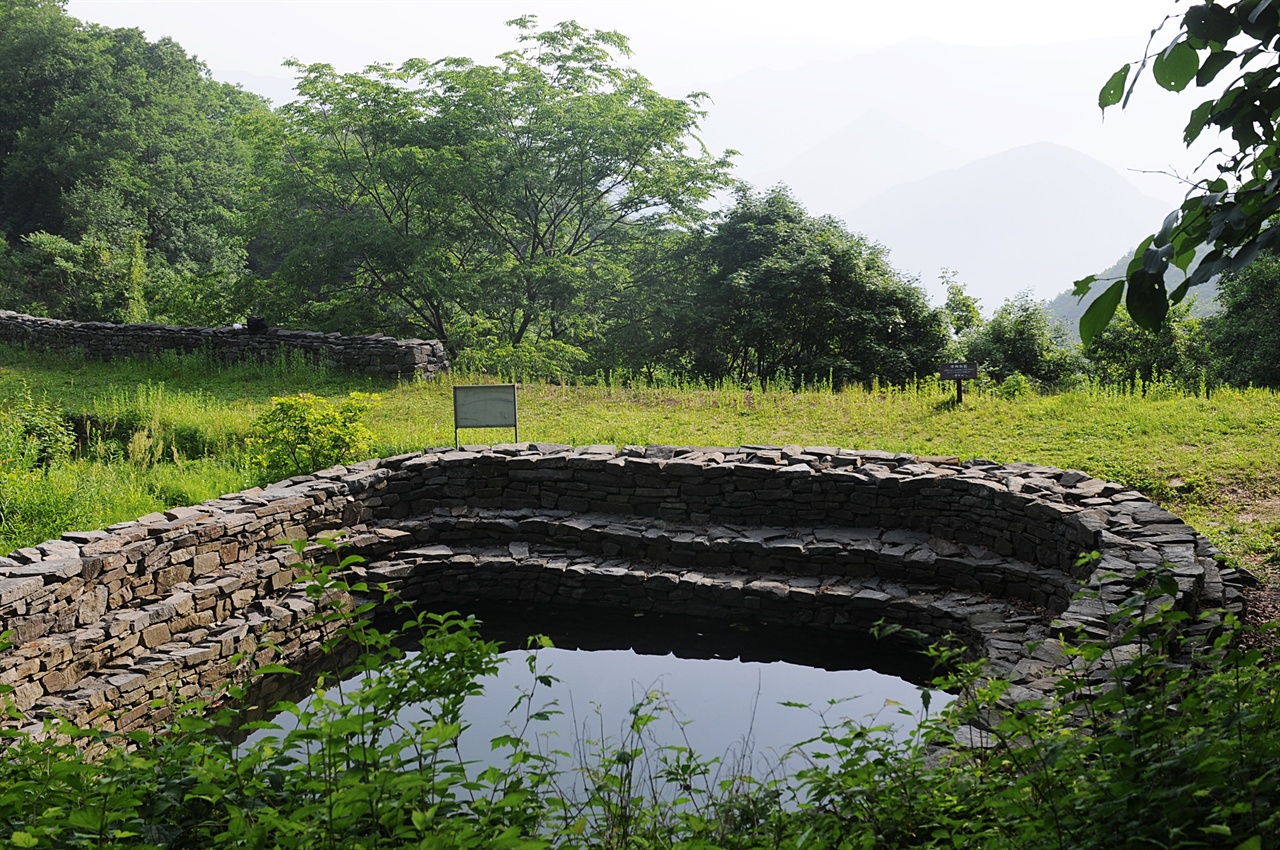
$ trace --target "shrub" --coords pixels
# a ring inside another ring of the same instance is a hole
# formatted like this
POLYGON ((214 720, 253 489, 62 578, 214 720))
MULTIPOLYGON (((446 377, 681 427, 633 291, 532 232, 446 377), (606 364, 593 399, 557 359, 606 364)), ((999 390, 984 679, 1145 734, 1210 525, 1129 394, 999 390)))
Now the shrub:
POLYGON ((272 408, 254 421, 247 442, 248 456, 255 471, 264 483, 325 468, 336 464, 353 462, 367 456, 372 446, 372 434, 362 421, 365 414, 381 400, 377 394, 353 392, 338 404, 309 393, 272 398, 272 408))
POLYGON ((24 384, 23 395, 15 404, 2 427, 8 432, 4 440, 5 461, 23 466, 45 466, 70 459, 75 447, 75 438, 69 425, 59 409, 54 406, 45 398, 37 401, 33 398, 29 387, 24 384))

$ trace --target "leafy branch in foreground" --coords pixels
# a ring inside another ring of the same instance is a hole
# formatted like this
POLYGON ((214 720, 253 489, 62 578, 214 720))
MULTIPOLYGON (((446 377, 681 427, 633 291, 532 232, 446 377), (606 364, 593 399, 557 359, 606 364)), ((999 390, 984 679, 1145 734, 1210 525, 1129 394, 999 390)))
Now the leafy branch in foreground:
MULTIPOLYGON (((1210 155, 1216 174, 1195 179, 1181 208, 1168 214, 1160 229, 1141 242, 1122 279, 1115 280, 1093 302, 1080 320, 1081 338, 1086 345, 1110 321, 1123 295, 1130 317, 1141 327, 1156 331, 1164 321, 1170 305, 1180 303, 1191 289, 1219 274, 1243 269, 1264 249, 1280 248, 1280 229, 1269 227, 1269 221, 1280 209, 1280 95, 1280 55, 1273 49, 1280 34, 1280 9, 1269 0, 1244 0, 1221 4, 1212 1, 1194 4, 1179 17, 1171 14, 1153 32, 1141 61, 1124 65, 1104 85, 1099 95, 1099 107, 1127 106, 1138 79, 1147 68, 1160 87, 1177 93, 1193 83, 1200 88, 1210 87, 1224 70, 1234 69, 1237 75, 1218 96, 1207 99, 1192 111, 1183 138, 1188 147, 1211 127, 1228 135, 1235 148, 1232 152, 1219 148, 1210 155), (1165 289, 1165 275, 1172 265, 1188 275, 1171 293, 1165 289), (1171 20, 1178 28, 1165 47, 1155 38, 1171 20)), ((1077 282, 1073 293, 1083 299, 1099 279, 1091 275, 1077 282)))

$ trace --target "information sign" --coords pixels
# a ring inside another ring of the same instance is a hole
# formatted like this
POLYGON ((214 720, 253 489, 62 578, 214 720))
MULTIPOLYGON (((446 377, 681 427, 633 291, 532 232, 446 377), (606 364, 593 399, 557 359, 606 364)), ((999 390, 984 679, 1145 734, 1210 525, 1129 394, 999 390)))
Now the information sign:
POLYGON ((978 378, 978 364, 975 362, 955 362, 951 363, 945 363, 940 365, 940 380, 951 380, 974 379, 978 378))
POLYGON ((518 429, 516 387, 513 383, 500 385, 471 385, 454 387, 455 444, 458 430, 464 428, 480 428, 509 427, 515 429, 518 442, 518 429))

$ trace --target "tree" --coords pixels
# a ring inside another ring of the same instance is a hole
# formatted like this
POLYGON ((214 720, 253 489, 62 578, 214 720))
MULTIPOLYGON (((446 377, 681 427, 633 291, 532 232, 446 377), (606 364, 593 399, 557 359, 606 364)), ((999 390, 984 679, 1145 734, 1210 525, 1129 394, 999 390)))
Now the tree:
MULTIPOLYGON (((1204 101, 1192 111, 1183 137, 1188 146, 1210 127, 1230 134, 1234 146, 1217 150, 1212 176, 1195 179, 1183 204, 1166 218, 1159 231, 1145 238, 1122 278, 1113 281, 1093 302, 1080 321, 1081 338, 1086 344, 1111 320, 1122 297, 1135 323, 1151 331, 1163 324, 1171 304, 1181 303, 1191 288, 1219 274, 1243 270, 1262 250, 1280 248, 1280 229, 1268 225, 1280 208, 1280 96, 1280 55, 1273 47, 1280 34, 1280 8, 1269 0, 1241 0, 1222 4, 1211 1, 1193 4, 1180 16, 1170 15, 1155 30, 1136 69, 1127 63, 1106 82, 1099 95, 1099 107, 1126 106, 1143 71, 1149 66, 1158 86, 1180 92, 1194 81, 1197 87, 1208 87, 1227 68, 1238 72, 1220 96, 1204 101), (1168 293, 1164 274, 1173 266, 1187 273, 1187 279, 1168 293), (1178 29, 1171 42, 1156 41, 1157 33, 1172 20, 1178 29), (1202 245, 1210 249, 1197 258, 1202 245)), ((1076 283, 1075 294, 1083 299, 1099 279, 1092 275, 1076 283)))
POLYGON ((259 122, 255 130, 270 195, 256 217, 270 233, 278 255, 273 277, 281 292, 277 301, 258 305, 276 323, 296 319, 313 327, 351 331, 425 329, 434 337, 447 340, 457 302, 463 302, 470 262, 478 247, 468 240, 452 180, 459 131, 435 114, 426 92, 413 86, 414 75, 377 65, 361 73, 340 74, 327 64, 298 67, 297 100, 281 108, 278 119, 259 122))
POLYGON ((1219 314, 1206 321, 1205 331, 1215 360, 1215 375, 1230 384, 1241 386, 1250 385, 1280 389, 1280 324, 1276 318, 1280 313, 1280 256, 1268 250, 1248 266, 1219 278, 1219 302, 1222 308, 1219 314))
POLYGON ((1160 330, 1153 332, 1136 325, 1122 305, 1107 327, 1095 336, 1083 348, 1083 355, 1090 362, 1094 376, 1104 385, 1127 386, 1131 392, 1140 389, 1144 395, 1152 381, 1163 380, 1171 381, 1192 392, 1198 392, 1201 381, 1207 379, 1209 363, 1208 350, 1200 320, 1190 317, 1190 302, 1172 306, 1160 330))
MULTIPOLYGON (((142 247, 143 291, 130 303, 101 304, 108 313, 144 318, 149 305, 159 307, 178 282, 198 281, 205 289, 226 284, 243 273, 245 250, 239 219, 249 161, 235 127, 242 115, 267 108, 259 98, 210 79, 207 69, 169 39, 149 43, 140 31, 80 24, 50 0, 18 0, 0 9, 0 227, 12 248, 30 248, 27 266, 46 258, 55 266, 31 269, 34 276, 5 298, 58 311, 95 300, 85 292, 56 304, 42 299, 40 278, 59 274, 56 263, 68 260, 71 245, 82 256, 132 257, 142 247), (29 237, 40 233, 68 242, 68 246, 29 237)), ((94 274, 68 277, 71 286, 93 286, 94 274)))
POLYGON ((1060 384, 1078 370, 1077 356, 1073 350, 1065 346, 1061 329, 1051 324, 1042 303, 1035 301, 1028 290, 1005 302, 989 320, 976 329, 968 341, 967 352, 969 359, 979 362, 988 374, 1001 381, 1016 373, 1049 387, 1060 384))
POLYGON ((945 314, 929 307, 922 291, 891 268, 882 247, 850 232, 835 218, 809 216, 785 187, 777 187, 762 195, 744 187, 738 190, 736 204, 705 240, 701 259, 709 271, 700 286, 683 336, 691 371, 709 380, 771 380, 784 376, 795 382, 832 379, 837 385, 878 379, 898 385, 933 370, 948 340, 945 314))
POLYGON ((500 65, 478 65, 466 59, 413 60, 396 69, 377 65, 360 74, 339 75, 323 64, 300 69, 299 100, 286 109, 282 145, 300 230, 316 234, 282 263, 280 278, 324 298, 334 290, 360 292, 390 318, 424 328, 456 348, 486 342, 516 346, 545 339, 578 346, 593 337, 599 304, 626 280, 626 247, 654 228, 687 228, 705 216, 699 204, 727 181, 728 155, 713 158, 692 138, 702 116, 699 94, 676 100, 658 95, 643 76, 618 62, 629 53, 626 39, 618 33, 587 30, 572 21, 538 32, 533 17, 513 21, 521 47, 500 56, 500 65))
POLYGON ((957 337, 963 337, 968 333, 978 328, 982 323, 979 299, 968 294, 964 285, 957 280, 955 272, 949 269, 944 271, 941 277, 946 289, 947 294, 944 306, 953 334, 957 337))

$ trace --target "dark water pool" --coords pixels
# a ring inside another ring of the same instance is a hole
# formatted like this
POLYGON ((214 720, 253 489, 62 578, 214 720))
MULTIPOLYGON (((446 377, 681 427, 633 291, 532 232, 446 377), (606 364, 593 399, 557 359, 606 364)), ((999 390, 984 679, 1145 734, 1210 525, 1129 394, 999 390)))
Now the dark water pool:
MULTIPOLYGON (((516 608, 489 607, 472 612, 483 621, 482 635, 505 646, 498 676, 485 679, 484 694, 468 701, 464 718, 470 727, 460 740, 462 757, 484 763, 491 751, 489 740, 524 726, 524 708, 511 712, 522 693, 533 692, 529 704, 559 712, 549 720, 531 724, 528 738, 541 753, 560 749, 579 759, 628 742, 635 706, 655 717, 643 730, 647 747, 687 746, 702 756, 758 772, 775 770, 791 747, 846 719, 869 725, 892 724, 897 737, 906 737, 924 715, 921 684, 932 676, 927 659, 908 647, 851 635, 837 636, 796 629, 730 627, 720 622, 658 616, 554 614, 535 616, 516 608), (530 634, 547 634, 555 646, 534 651, 535 670, 557 678, 550 688, 535 684, 525 643, 530 634)), ((931 690, 929 711, 936 712, 952 699, 947 694, 931 690)), ((282 732, 258 731, 243 746, 282 732)), ((284 714, 275 720, 287 731, 295 717, 284 714)))

